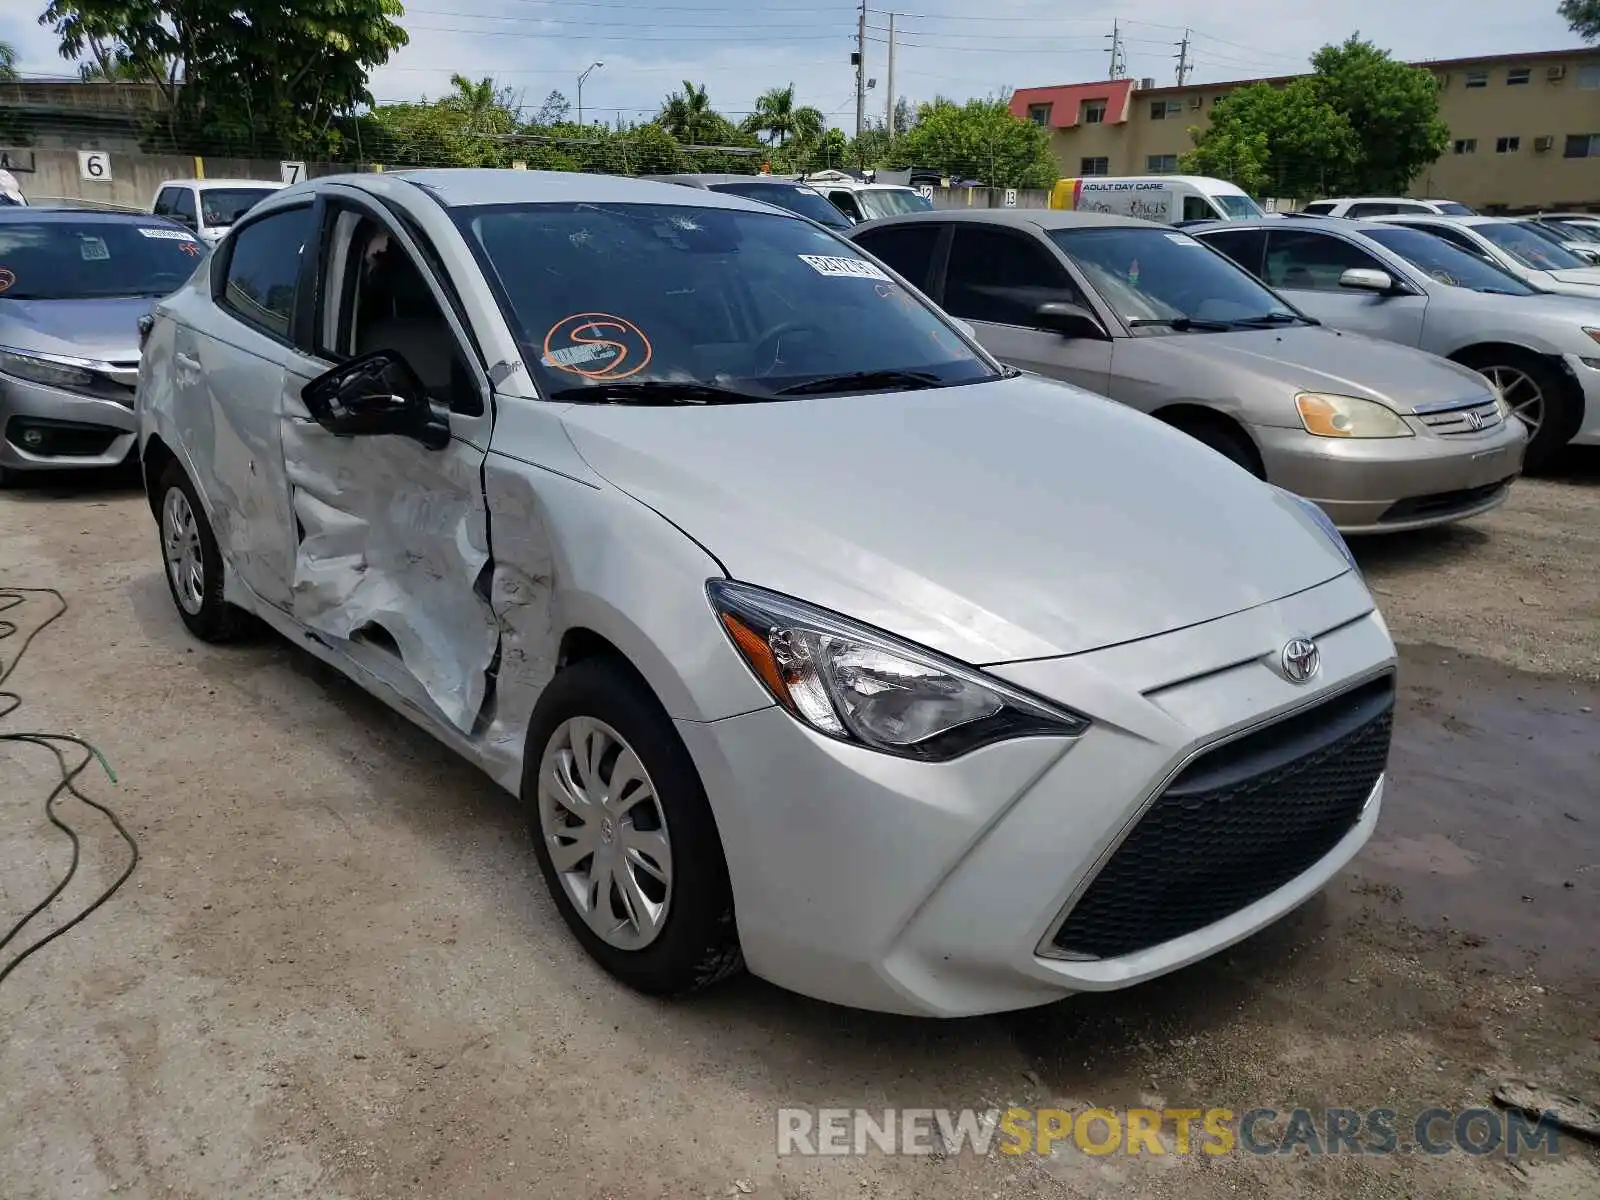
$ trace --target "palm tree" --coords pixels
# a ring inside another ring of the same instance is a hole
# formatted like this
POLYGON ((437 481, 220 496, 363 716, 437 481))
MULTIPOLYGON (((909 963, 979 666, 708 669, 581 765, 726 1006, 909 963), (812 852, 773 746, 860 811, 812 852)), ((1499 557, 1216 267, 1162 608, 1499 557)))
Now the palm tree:
POLYGON ((457 91, 445 101, 450 107, 462 112, 466 119, 464 131, 469 134, 484 132, 495 132, 504 123, 499 116, 502 109, 501 98, 491 76, 475 82, 460 74, 453 74, 451 82, 457 91))
POLYGON ((710 135, 719 118, 709 105, 707 90, 703 84, 698 87, 688 80, 683 80, 683 92, 672 92, 663 103, 657 122, 679 142, 698 143, 710 135))
POLYGON ((17 57, 16 51, 13 45, 8 42, 0 41, 0 81, 14 81, 19 77, 15 66, 17 57))
POLYGON ((744 124, 748 131, 767 135, 770 141, 782 146, 787 144, 791 138, 803 143, 817 141, 823 134, 826 121, 818 109, 809 106, 795 107, 795 86, 791 83, 785 87, 769 89, 757 99, 754 111, 744 124))

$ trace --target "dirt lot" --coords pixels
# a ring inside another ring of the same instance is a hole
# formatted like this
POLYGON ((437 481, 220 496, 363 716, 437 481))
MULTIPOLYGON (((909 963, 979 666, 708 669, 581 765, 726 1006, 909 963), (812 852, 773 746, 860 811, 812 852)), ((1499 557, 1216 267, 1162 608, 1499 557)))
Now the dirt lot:
MULTIPOLYGON (((952 1106, 1391 1107, 1403 1115, 1486 1104, 1494 1081, 1514 1075, 1595 1100, 1600 1087, 1600 457, 1589 456, 1551 480, 1523 482, 1508 507, 1467 527, 1357 547, 1404 653, 1403 699, 1385 819, 1356 866, 1299 913, 1225 955, 1143 988, 1004 1017, 938 1024, 826 1008, 747 979, 675 1007, 624 993, 581 956, 546 897, 512 801, 409 725, 281 641, 216 651, 185 637, 159 576, 154 525, 134 492, 85 484, 0 494, 0 584, 59 587, 72 609, 37 640, 13 681, 25 705, 0 728, 74 731, 102 747, 120 779, 89 784, 136 832, 144 859, 113 902, 0 983, 0 1197, 561 1197, 869 1197, 1095 1197, 1134 1188, 1151 1197, 1597 1197, 1600 1155, 1567 1139, 1558 1157, 1164 1155, 778 1159, 774 1110, 783 1105, 952 1106)), ((53 775, 43 750, 0 744, 0 925, 27 911, 65 870, 69 847, 43 813, 53 775)), ((122 865, 126 851, 102 818, 70 799, 61 811, 84 835, 84 872, 51 914, 76 912, 122 865)), ((49 612, 45 600, 8 614, 26 630, 49 612)))

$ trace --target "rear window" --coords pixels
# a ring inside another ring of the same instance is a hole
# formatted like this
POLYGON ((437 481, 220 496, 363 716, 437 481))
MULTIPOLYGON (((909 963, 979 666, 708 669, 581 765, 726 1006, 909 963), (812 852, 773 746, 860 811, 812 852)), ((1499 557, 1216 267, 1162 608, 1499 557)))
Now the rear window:
POLYGON ((208 188, 201 191, 201 211, 203 223, 208 227, 221 226, 230 226, 235 223, 253 206, 274 193, 274 188, 208 188))
POLYGON ((1461 215, 1465 216, 1476 215, 1475 210, 1460 203, 1444 201, 1436 203, 1435 207, 1438 212, 1445 215, 1461 215))
POLYGON ((851 224, 834 205, 812 188, 796 184, 726 182, 712 185, 710 190, 734 194, 784 208, 836 229, 850 229, 851 224))
POLYGON ((204 256, 204 249, 189 231, 164 222, 54 219, 49 221, 0 222, 0 300, 57 300, 166 295, 184 284, 204 256))

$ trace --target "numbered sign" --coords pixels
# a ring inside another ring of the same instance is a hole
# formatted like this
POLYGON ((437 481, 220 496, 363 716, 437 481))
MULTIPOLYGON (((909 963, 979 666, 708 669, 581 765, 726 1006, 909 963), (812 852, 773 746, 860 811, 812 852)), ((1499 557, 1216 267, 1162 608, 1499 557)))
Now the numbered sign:
POLYGON ((1015 208, 1017 205, 1017 189, 1013 188, 1009 188, 1005 190, 1003 200, 1003 206, 1007 208, 1015 208))
POLYGON ((111 182, 113 177, 109 152, 101 151, 79 151, 78 155, 81 179, 85 181, 102 182, 111 182))
POLYGON ((932 201, 934 197, 934 189, 932 185, 924 184, 917 188, 918 193, 925 199, 932 201))
POLYGON ((300 182, 306 178, 305 163, 301 161, 280 161, 281 181, 286 184, 294 184, 300 182))

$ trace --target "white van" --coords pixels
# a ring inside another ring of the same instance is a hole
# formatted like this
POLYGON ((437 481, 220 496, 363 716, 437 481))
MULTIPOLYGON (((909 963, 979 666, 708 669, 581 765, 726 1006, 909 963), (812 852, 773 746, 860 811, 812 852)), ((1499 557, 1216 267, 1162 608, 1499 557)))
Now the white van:
POLYGON ((1240 187, 1216 178, 1175 175, 1154 175, 1133 177, 1091 177, 1062 179, 1055 184, 1050 201, 1050 208, 1122 215, 1170 224, 1186 220, 1242 219, 1259 218, 1267 215, 1240 187))
POLYGON ((239 217, 255 204, 285 186, 283 182, 255 179, 185 179, 163 181, 152 202, 152 212, 187 225, 206 245, 215 245, 239 217))
POLYGON ((857 222, 933 209, 932 199, 918 190, 903 184, 868 182, 839 171, 828 170, 798 176, 799 181, 822 193, 833 205, 853 222, 857 222))

